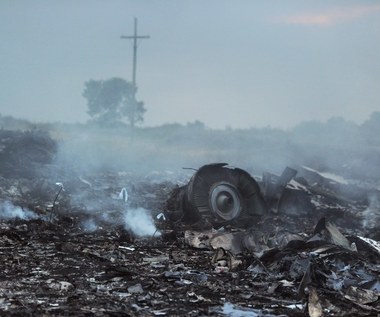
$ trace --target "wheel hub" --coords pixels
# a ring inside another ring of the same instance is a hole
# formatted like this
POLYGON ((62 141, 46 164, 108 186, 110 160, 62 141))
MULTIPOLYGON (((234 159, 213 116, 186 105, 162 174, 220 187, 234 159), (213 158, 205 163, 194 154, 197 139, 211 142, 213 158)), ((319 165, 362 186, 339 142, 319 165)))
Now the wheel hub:
POLYGON ((211 189, 210 194, 210 205, 212 210, 215 215, 227 221, 232 220, 239 216, 242 208, 240 196, 236 187, 231 184, 225 183, 219 183, 214 185, 211 189))

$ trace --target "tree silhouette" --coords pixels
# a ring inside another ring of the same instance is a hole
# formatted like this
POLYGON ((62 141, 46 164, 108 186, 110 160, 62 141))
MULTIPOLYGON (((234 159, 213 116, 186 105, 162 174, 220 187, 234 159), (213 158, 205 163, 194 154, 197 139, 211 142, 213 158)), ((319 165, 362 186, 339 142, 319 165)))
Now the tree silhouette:
POLYGON ((146 111, 143 102, 135 100, 136 89, 132 83, 120 78, 112 78, 107 80, 90 80, 85 83, 85 88, 83 92, 83 97, 87 99, 87 103, 88 109, 87 113, 92 117, 94 121, 107 126, 113 125, 119 123, 123 123, 125 119, 133 127, 138 123, 143 121, 143 115, 146 111))

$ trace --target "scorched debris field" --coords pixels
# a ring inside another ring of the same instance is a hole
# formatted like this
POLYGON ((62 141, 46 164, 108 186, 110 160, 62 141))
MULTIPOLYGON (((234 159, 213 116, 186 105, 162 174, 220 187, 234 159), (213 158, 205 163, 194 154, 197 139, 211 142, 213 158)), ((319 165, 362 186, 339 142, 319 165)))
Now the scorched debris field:
POLYGON ((105 171, 85 176, 56 169, 52 161, 56 151, 56 143, 43 132, 15 132, 2 130, 0 134, 0 266, 0 315, 20 316, 237 316, 378 316, 380 312, 379 190, 362 182, 354 184, 331 174, 326 175, 308 167, 285 168, 282 175, 265 174, 254 180, 245 172, 220 164, 210 165, 197 170, 150 173, 143 177, 130 171, 124 172, 105 171), (216 198, 215 208, 220 208, 220 212, 212 215, 198 214, 199 206, 189 206, 183 197, 197 186, 192 175, 206 170, 201 176, 211 180, 216 174, 229 179, 225 182, 217 181, 212 193, 216 198), (245 198, 242 176, 258 185, 262 213, 244 214, 243 210, 251 196, 245 198), (215 221, 219 215, 226 221, 215 221), (239 183, 235 186, 230 175, 239 183))

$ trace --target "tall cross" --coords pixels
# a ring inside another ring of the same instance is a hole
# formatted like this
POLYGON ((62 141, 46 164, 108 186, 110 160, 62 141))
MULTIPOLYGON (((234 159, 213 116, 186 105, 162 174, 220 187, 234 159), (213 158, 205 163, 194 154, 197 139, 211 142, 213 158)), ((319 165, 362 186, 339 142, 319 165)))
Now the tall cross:
POLYGON ((137 18, 134 18, 134 35, 130 36, 121 36, 121 39, 133 39, 133 65, 132 82, 135 88, 137 87, 136 84, 136 73, 137 53, 137 40, 140 39, 148 39, 151 37, 148 35, 137 35, 137 18))

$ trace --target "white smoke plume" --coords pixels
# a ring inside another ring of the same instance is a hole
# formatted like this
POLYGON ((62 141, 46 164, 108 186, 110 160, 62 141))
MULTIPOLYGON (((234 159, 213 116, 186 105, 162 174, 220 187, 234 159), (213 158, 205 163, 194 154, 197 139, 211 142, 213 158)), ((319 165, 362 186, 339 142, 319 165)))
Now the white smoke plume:
POLYGON ((92 219, 88 219, 82 222, 82 226, 84 231, 87 232, 93 232, 97 230, 98 228, 98 226, 96 222, 91 218, 92 219))
POLYGON ((153 236, 154 234, 159 235, 156 228, 153 220, 149 211, 143 208, 139 208, 135 209, 130 209, 126 211, 123 218, 124 220, 124 225, 127 230, 131 230, 137 237, 153 236))
POLYGON ((367 209, 363 211, 362 215, 363 217, 362 224, 365 229, 373 229, 378 226, 379 226, 380 220, 380 204, 379 197, 375 195, 372 195, 369 199, 369 205, 367 209))
POLYGON ((38 218, 38 215, 32 211, 23 209, 21 207, 13 205, 10 201, 5 201, 0 204, 0 219, 4 220, 8 220, 17 218, 27 220, 34 219, 38 218))

